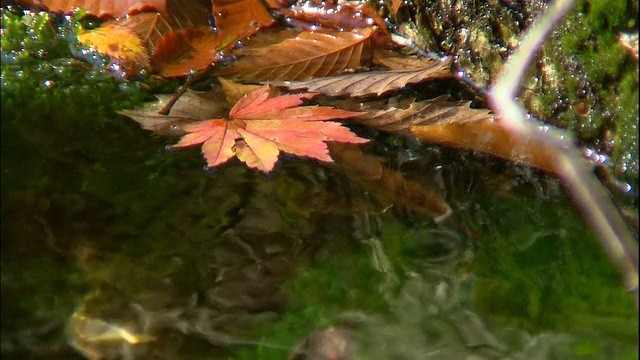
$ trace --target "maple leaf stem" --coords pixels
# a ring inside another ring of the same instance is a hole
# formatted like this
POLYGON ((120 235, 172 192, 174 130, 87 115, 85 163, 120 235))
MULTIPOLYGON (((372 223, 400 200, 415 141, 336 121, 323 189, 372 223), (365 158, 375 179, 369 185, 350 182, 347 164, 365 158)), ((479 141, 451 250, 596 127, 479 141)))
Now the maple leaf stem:
POLYGON ((179 90, 168 102, 158 113, 162 115, 168 115, 175 104, 179 99, 189 88, 195 82, 199 80, 204 77, 204 75, 208 73, 208 68, 202 71, 201 71, 196 74, 191 74, 187 77, 187 81, 182 86, 179 90))

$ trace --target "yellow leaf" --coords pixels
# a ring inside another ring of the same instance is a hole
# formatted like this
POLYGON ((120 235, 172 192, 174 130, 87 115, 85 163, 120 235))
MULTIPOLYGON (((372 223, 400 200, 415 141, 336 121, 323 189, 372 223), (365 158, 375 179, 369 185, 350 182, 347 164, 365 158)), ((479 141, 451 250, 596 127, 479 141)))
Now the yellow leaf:
POLYGON ((119 25, 114 22, 108 22, 99 28, 94 30, 88 31, 78 35, 78 40, 84 45, 92 48, 102 54, 109 56, 115 61, 120 63, 125 67, 137 67, 150 68, 150 64, 147 50, 142 40, 135 31, 128 27, 119 25))

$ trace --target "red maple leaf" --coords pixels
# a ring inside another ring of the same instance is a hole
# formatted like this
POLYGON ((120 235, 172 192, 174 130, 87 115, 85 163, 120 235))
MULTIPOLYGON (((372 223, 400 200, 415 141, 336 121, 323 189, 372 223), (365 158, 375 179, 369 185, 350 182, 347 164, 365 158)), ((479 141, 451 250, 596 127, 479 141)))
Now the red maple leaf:
POLYGON ((212 119, 193 123, 182 127, 187 133, 174 147, 180 148, 202 144, 202 152, 209 167, 215 167, 226 162, 235 156, 249 166, 270 173, 277 161, 280 151, 300 156, 305 156, 327 162, 334 162, 328 153, 326 141, 353 143, 363 143, 369 141, 357 136, 339 122, 324 121, 331 119, 343 119, 363 114, 364 113, 346 111, 324 106, 301 106, 302 100, 311 98, 316 95, 312 93, 296 94, 270 97, 268 84, 261 88, 253 91, 238 101, 231 110, 228 119, 212 119))

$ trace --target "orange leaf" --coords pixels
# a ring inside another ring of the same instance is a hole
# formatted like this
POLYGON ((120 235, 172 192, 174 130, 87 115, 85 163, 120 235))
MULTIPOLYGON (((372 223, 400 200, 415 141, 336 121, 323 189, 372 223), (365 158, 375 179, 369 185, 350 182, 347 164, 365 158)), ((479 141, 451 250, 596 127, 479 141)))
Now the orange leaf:
POLYGON ((170 77, 183 76, 187 75, 192 71, 202 71, 220 59, 220 54, 218 54, 218 47, 222 44, 218 36, 209 32, 204 32, 200 30, 187 29, 177 32, 171 32, 167 34, 158 42, 156 50, 152 60, 154 70, 160 72, 163 77, 170 77))
POLYGON ((477 121, 442 123, 437 123, 430 125, 413 125, 410 130, 413 134, 423 140, 476 150, 506 159, 534 166, 549 172, 555 173, 556 150, 534 138, 525 138, 514 134, 499 121, 491 119, 484 119, 477 121))
POLYGON ((266 8, 261 0, 213 0, 213 13, 215 20, 215 25, 218 30, 218 35, 223 39, 229 37, 234 38, 233 43, 236 40, 253 35, 259 30, 272 25, 275 21, 266 8))
POLYGON ((301 106, 302 100, 311 98, 314 94, 300 94, 271 97, 268 84, 244 96, 230 111, 230 120, 222 119, 215 119, 197 122, 182 127, 187 133, 174 147, 185 147, 203 144, 202 151, 209 167, 215 167, 235 156, 249 166, 265 172, 271 171, 277 161, 280 151, 300 156, 305 156, 328 162, 332 161, 325 142, 330 141, 353 143, 363 143, 368 140, 358 137, 340 123, 325 121, 331 119, 343 119, 364 114, 357 112, 352 112, 320 106, 301 106))
POLYGON ((110 22, 94 30, 88 31, 78 35, 78 40, 86 46, 89 46, 95 50, 112 58, 112 62, 118 62, 131 73, 138 73, 141 68, 150 68, 150 64, 146 48, 143 42, 134 30, 125 26, 121 26, 116 22, 110 22))
POLYGON ((336 2, 314 1, 299 2, 294 6, 290 8, 280 10, 280 13, 292 19, 293 23, 298 25, 303 29, 307 30, 324 29, 331 29, 343 31, 350 31, 356 29, 366 29, 375 25, 380 29, 374 36, 374 40, 378 45, 388 48, 393 47, 390 35, 387 29, 386 21, 381 17, 370 3, 366 1, 347 1, 336 2))

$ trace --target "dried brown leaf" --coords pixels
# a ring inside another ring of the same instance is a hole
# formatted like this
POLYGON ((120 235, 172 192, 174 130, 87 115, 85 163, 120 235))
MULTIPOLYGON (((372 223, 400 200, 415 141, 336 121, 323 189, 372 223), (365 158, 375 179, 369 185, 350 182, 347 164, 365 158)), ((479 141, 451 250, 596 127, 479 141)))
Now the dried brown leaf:
POLYGON ((376 31, 376 27, 358 32, 303 32, 295 38, 261 48, 255 48, 243 49, 236 52, 239 57, 235 62, 219 71, 214 75, 227 77, 237 80, 253 81, 276 80, 302 80, 317 77, 331 76, 347 69, 359 67, 362 63, 367 61, 371 58, 370 38, 376 31))
MULTIPOLYGON (((433 59, 428 59, 422 56, 414 55, 405 55, 396 51, 381 49, 374 49, 372 60, 373 64, 381 65, 391 70, 400 70, 419 69, 424 67, 426 62, 427 62, 433 59)), ((450 58, 449 63, 452 62, 450 58)))
POLYGON ((442 79, 451 78, 451 74, 449 70, 450 60, 443 61, 431 60, 423 60, 423 67, 419 69, 380 71, 376 71, 352 74, 326 78, 321 78, 304 81, 287 82, 281 85, 291 90, 305 90, 318 93, 329 96, 362 96, 375 95, 379 96, 385 93, 401 89, 408 84, 413 84, 425 81, 430 81, 442 79))
POLYGON ((117 112, 129 117, 140 124, 143 129, 155 132, 160 135, 169 136, 179 136, 185 134, 181 129, 182 125, 196 121, 204 120, 214 117, 222 117, 226 115, 230 109, 231 105, 224 100, 224 95, 220 87, 216 87, 210 91, 204 92, 189 90, 183 95, 178 100, 171 109, 169 115, 162 115, 158 113, 174 96, 173 94, 162 94, 156 95, 158 101, 146 103, 142 108, 130 110, 124 110, 117 112))
POLYGON ((390 107, 386 109, 370 113, 369 116, 356 118, 359 122, 371 127, 390 132, 410 133, 410 128, 415 125, 424 125, 437 122, 448 123, 459 123, 476 121, 493 118, 487 109, 472 109, 468 106, 470 102, 460 101, 451 102, 447 101, 448 96, 444 95, 433 99, 417 102, 412 102, 400 104, 401 107, 390 107))
POLYGON ((218 80, 222 86, 226 99, 229 103, 234 104, 247 94, 261 87, 260 85, 241 84, 234 81, 219 77, 218 80))

